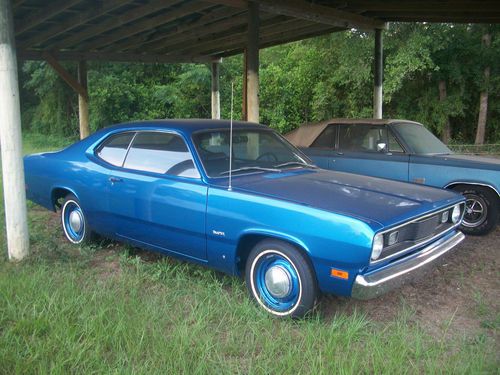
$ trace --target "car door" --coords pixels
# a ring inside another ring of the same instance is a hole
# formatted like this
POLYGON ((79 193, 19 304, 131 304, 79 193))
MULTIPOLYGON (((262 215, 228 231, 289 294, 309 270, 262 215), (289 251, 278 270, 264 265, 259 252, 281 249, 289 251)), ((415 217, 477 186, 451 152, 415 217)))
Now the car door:
POLYGON ((408 181, 408 171, 409 155, 405 153, 403 149, 389 128, 384 125, 362 124, 341 124, 337 126, 337 152, 330 158, 328 168, 334 170, 366 175, 403 181, 408 181))
POLYGON ((200 260, 206 260, 206 245, 205 226, 207 187, 201 179, 190 152, 181 136, 177 134, 166 132, 138 131, 129 148, 122 168, 114 169, 109 176, 109 209, 116 221, 116 236, 128 240, 160 250, 172 252, 200 260))

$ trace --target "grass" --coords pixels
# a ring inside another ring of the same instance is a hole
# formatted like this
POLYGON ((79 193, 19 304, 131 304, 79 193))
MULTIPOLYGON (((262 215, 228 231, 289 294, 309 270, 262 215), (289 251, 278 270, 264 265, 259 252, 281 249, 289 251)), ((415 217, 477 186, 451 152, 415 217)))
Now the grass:
MULTIPOLYGON (((0 225, 3 254, 0 258, 0 374, 28 374, 37 373, 66 374, 70 373, 87 374, 256 373, 348 374, 353 373, 498 373, 498 358, 489 336, 481 335, 472 338, 455 334, 451 340, 446 326, 441 334, 429 335, 414 318, 414 313, 405 306, 394 306, 398 311, 397 318, 383 323, 372 321, 361 313, 339 313, 327 318, 318 313, 302 321, 280 320, 268 316, 249 299, 242 280, 226 276, 202 267, 166 258, 146 260, 129 247, 106 241, 83 247, 73 247, 63 240, 57 219, 51 213, 30 203, 28 207, 32 255, 20 264, 7 262, 2 199, 0 225)), ((25 141, 25 152, 56 148, 62 144, 43 142, 38 144, 28 137, 25 141)), ((477 308, 481 314, 480 295, 477 308)))

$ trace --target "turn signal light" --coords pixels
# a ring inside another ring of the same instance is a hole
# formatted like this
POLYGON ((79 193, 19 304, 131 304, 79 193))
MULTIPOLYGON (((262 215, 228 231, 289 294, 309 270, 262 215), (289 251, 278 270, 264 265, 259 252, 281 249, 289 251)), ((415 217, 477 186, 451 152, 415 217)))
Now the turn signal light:
POLYGON ((348 272, 332 268, 331 271, 331 276, 347 280, 349 276, 348 272))

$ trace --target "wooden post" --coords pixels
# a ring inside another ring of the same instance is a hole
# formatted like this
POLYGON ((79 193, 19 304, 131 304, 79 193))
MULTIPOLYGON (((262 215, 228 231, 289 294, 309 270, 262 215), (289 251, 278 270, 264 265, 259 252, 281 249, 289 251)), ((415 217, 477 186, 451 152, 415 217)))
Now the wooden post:
POLYGON ((255 2, 248 2, 248 32, 247 51, 246 55, 247 59, 246 63, 247 91, 247 120, 251 122, 259 122, 259 4, 255 2))
POLYGON ((0 127, 0 134, 4 196, 8 253, 9 259, 13 261, 21 260, 29 254, 29 244, 24 173, 22 155, 21 120, 16 53, 15 48, 11 0, 0 0, 0 127))
POLYGON ((86 61, 78 61, 78 81, 80 85, 84 88, 86 95, 78 94, 79 110, 79 121, 80 135, 80 139, 84 139, 90 135, 89 118, 88 98, 87 75, 87 66, 86 61))
POLYGON ((247 92, 247 69, 248 71, 247 64, 247 49, 245 48, 243 52, 243 70, 242 91, 242 121, 247 121, 248 119, 247 111, 248 107, 247 92))
POLYGON ((212 119, 220 119, 220 96, 219 73, 219 65, 221 61, 220 59, 212 61, 211 67, 211 105, 212 119))
POLYGON ((376 119, 382 119, 383 114, 382 110, 383 100, 383 50, 382 29, 375 29, 375 46, 374 53, 375 57, 374 78, 373 106, 373 117, 376 119))

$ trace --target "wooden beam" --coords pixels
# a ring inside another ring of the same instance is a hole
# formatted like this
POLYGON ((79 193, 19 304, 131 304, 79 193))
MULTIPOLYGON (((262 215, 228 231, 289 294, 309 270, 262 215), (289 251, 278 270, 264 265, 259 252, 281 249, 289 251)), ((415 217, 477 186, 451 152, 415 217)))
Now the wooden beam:
POLYGON ((175 51, 178 49, 183 49, 198 43, 205 41, 212 41, 218 37, 222 32, 225 35, 229 35, 230 40, 232 33, 232 29, 239 26, 246 29, 247 21, 248 17, 247 13, 245 13, 223 20, 224 21, 214 23, 208 26, 203 26, 193 29, 188 32, 184 33, 177 38, 171 38, 167 41, 163 41, 147 44, 143 46, 144 50, 153 51, 157 50, 166 52, 171 51, 175 51))
POLYGON ((246 74, 247 85, 246 83, 247 94, 246 96, 247 102, 247 108, 246 112, 248 121, 259 123, 259 25, 260 21, 259 16, 259 3, 249 3, 248 16, 247 47, 246 48, 247 53, 246 74))
POLYGON ((22 4, 26 2, 26 0, 14 0, 13 3, 13 7, 16 8, 20 7, 22 4))
MULTIPOLYGON (((296 27, 295 29, 274 34, 261 36, 259 43, 260 50, 273 46, 278 45, 327 34, 332 32, 343 31, 346 29, 336 28, 329 25, 319 24, 310 24, 305 27, 296 27)), ((221 57, 227 57, 237 55, 244 52, 244 42, 239 41, 232 46, 228 46, 223 53, 218 49, 214 49, 209 53, 221 57)))
POLYGON ((375 32, 374 55, 374 78, 373 101, 373 118, 378 119, 382 119, 383 93, 383 45, 382 30, 377 29, 375 32))
POLYGON ((30 47, 46 41, 52 38, 89 21, 126 4, 134 0, 108 0, 108 1, 100 3, 100 5, 79 13, 75 16, 69 17, 63 21, 55 24, 25 40, 20 40, 17 44, 19 49, 26 49, 30 47))
POLYGON ((136 7, 120 15, 107 18, 98 24, 94 25, 88 25, 85 29, 58 42, 55 46, 51 46, 51 48, 58 49, 63 49, 69 47, 74 47, 79 43, 90 38, 108 31, 125 25, 129 23, 162 9, 167 8, 180 2, 180 0, 166 1, 168 0, 154 0, 140 7, 136 7))
MULTIPOLYGON (((214 59, 209 56, 170 55, 146 54, 99 52, 56 51, 51 51, 50 54, 54 59, 61 61, 78 61, 82 60, 93 61, 130 62, 145 63, 209 63, 214 59)), ((18 58, 24 60, 46 60, 47 51, 30 51, 18 51, 18 58)))
POLYGON ((151 30, 158 26, 166 24, 193 13, 201 11, 208 8, 213 7, 213 4, 201 1, 197 1, 181 6, 177 8, 153 17, 144 19, 134 24, 118 29, 109 35, 98 38, 83 44, 78 47, 78 51, 94 50, 111 44, 115 42, 132 36, 147 30, 151 30))
POLYGON ((220 8, 209 12, 197 19, 188 22, 184 22, 178 25, 166 28, 158 31, 152 34, 142 34, 128 38, 120 42, 114 43, 113 46, 115 51, 121 51, 132 50, 139 47, 142 50, 154 50, 149 46, 158 46, 162 47, 166 40, 170 40, 174 38, 174 36, 199 29, 205 27, 212 22, 216 22, 222 19, 231 17, 244 12, 240 9, 220 8))
POLYGON ((13 13, 10 0, 0 0, 0 116, 0 146, 3 182, 3 195, 5 211, 5 222, 8 258, 12 261, 19 261, 29 255, 29 237, 27 219, 25 178, 23 165, 21 123, 21 115, 19 95, 18 74, 15 47, 15 41, 13 19, 13 13))
POLYGON ((73 6, 82 1, 83 0, 59 0, 61 1, 51 2, 49 6, 45 5, 40 9, 32 13, 28 17, 24 18, 19 22, 15 24, 15 31, 16 35, 20 35, 24 32, 33 28, 45 21, 59 14, 65 10, 73 6))
POLYGON ((219 73, 220 59, 212 61, 211 68, 211 111, 212 119, 220 119, 220 92, 219 77, 219 73))
MULTIPOLYGON (((165 35, 161 39, 151 42, 143 43, 139 48, 150 51, 159 50, 167 50, 172 46, 179 44, 187 43, 207 35, 218 31, 227 30, 236 25, 241 24, 246 24, 246 12, 243 13, 239 10, 236 15, 232 17, 230 16, 220 21, 218 20, 208 25, 204 22, 199 22, 192 24, 189 28, 185 24, 184 32, 180 33, 178 32, 179 28, 165 35), (176 38, 175 35, 179 35, 176 38)), ((227 11, 225 8, 223 13, 227 16, 227 11)))
POLYGON ((78 82, 85 90, 87 94, 86 96, 78 95, 79 107, 79 121, 80 139, 84 139, 90 135, 89 116, 89 106, 87 78, 87 65, 85 60, 83 60, 78 62, 78 82))
MULTIPOLYGON (((319 5, 302 0, 255 0, 259 3, 261 11, 276 14, 284 15, 309 21, 318 23, 322 23, 337 27, 348 28, 356 28, 364 30, 372 30, 376 28, 385 29, 387 25, 382 21, 352 13, 340 10, 327 6, 319 5)), ((241 0, 209 0, 213 2, 227 6, 242 7, 248 6, 248 3, 241 0)))
POLYGON ((333 7, 337 7, 350 12, 367 12, 376 11, 380 12, 389 11, 401 12, 408 11, 431 12, 435 12, 439 11, 444 12, 472 12, 479 9, 484 11, 499 10, 500 4, 497 0, 491 1, 474 1, 468 0, 438 1, 379 1, 363 0, 361 1, 338 1, 330 3, 333 7))
MULTIPOLYGON (((175 50, 189 55, 195 51, 213 51, 215 54, 235 47, 235 45, 239 46, 245 44, 247 39, 247 29, 246 27, 237 32, 233 32, 229 35, 224 33, 210 38, 204 39, 198 43, 186 44, 184 47, 178 46, 175 50)), ((311 23, 304 23, 303 21, 294 19, 288 19, 278 23, 274 22, 274 19, 262 21, 259 33, 261 36, 267 36, 275 34, 282 34, 306 26, 315 25, 311 23)))
POLYGON ((57 73, 75 92, 88 100, 88 94, 86 88, 81 85, 57 60, 50 52, 44 52, 43 55, 44 58, 47 62, 57 73))

